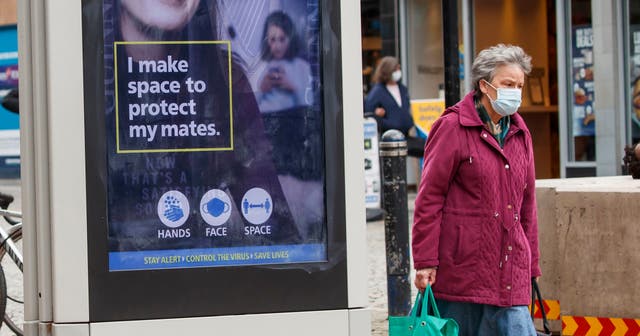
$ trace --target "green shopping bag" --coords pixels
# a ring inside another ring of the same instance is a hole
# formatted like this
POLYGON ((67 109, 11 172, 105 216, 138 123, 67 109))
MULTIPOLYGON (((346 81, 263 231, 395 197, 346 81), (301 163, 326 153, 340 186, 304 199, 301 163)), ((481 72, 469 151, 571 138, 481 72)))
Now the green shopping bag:
POLYGON ((459 328, 457 322, 452 319, 441 318, 430 286, 427 287, 424 293, 419 292, 414 305, 409 316, 389 316, 389 336, 457 336, 459 328), (431 308, 433 315, 429 315, 429 306, 431 308))

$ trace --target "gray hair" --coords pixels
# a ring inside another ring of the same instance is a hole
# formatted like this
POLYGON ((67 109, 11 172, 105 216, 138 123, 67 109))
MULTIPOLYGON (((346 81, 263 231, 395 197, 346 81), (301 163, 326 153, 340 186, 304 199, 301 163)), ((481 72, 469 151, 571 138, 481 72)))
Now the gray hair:
POLYGON ((525 53, 521 47, 511 45, 499 44, 480 51, 473 63, 471 71, 471 79, 475 90, 479 90, 479 81, 483 79, 491 83, 496 70, 499 66, 515 64, 519 66, 527 76, 531 70, 531 56, 525 53))

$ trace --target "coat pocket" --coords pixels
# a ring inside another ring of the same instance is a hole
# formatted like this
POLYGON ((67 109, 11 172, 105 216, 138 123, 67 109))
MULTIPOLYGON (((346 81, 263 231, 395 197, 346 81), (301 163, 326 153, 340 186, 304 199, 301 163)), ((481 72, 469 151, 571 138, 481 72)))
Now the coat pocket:
POLYGON ((480 244, 482 225, 482 219, 467 216, 444 213, 443 217, 440 244, 440 254, 442 258, 449 261, 455 265, 467 265, 476 264, 478 257, 478 249, 480 244))

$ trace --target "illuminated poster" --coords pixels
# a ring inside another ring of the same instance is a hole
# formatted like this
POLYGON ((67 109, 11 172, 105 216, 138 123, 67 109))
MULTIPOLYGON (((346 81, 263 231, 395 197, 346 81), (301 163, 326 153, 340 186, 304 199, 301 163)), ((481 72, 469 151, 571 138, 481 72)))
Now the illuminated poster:
MULTIPOLYGON (((19 174, 20 152, 19 121, 18 114, 8 111, 0 105, 0 176, 5 176, 12 177, 19 174)), ((4 27, 0 27, 0 101, 14 89, 18 89, 18 51, 17 30, 16 26, 8 26, 4 27)))
POLYGON ((319 33, 318 1, 278 0, 245 0, 227 1, 205 0, 164 1, 154 0, 104 0, 105 109, 108 164, 107 174, 109 271, 320 262, 327 260, 324 184, 323 116, 320 98, 319 33))
POLYGON ((631 39, 630 48, 631 55, 630 59, 631 81, 631 104, 632 106, 631 121, 632 143, 636 143, 640 141, 640 25, 630 25, 630 35, 631 39))
POLYGON ((374 118, 364 118, 364 159, 365 191, 365 204, 366 208, 380 208, 381 198, 381 182, 379 158, 379 149, 377 123, 374 118))
POLYGON ((593 55, 593 29, 589 24, 582 26, 575 26, 573 29, 572 49, 573 103, 573 136, 595 136, 594 88, 593 55))

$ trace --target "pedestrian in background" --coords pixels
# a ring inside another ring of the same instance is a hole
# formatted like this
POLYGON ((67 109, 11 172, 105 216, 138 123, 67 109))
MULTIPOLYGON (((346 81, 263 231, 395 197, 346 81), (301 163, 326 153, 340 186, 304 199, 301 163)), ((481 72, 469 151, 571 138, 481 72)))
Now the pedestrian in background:
POLYGON ((473 62, 472 75, 473 91, 454 106, 448 108, 434 124, 425 148, 423 171, 415 206, 412 245, 416 273, 415 284, 422 291, 429 283, 433 289, 442 316, 455 319, 460 324, 460 335, 500 335, 519 336, 536 334, 527 306, 531 299, 531 280, 540 276, 533 148, 530 133, 522 117, 517 113, 526 76, 531 71, 531 58, 520 47, 500 44, 481 51, 473 62))
POLYGON ((424 146, 424 140, 420 138, 410 135, 410 130, 414 127, 414 123, 410 110, 410 99, 407 87, 400 82, 402 73, 400 65, 397 59, 390 56, 386 56, 381 59, 379 64, 375 71, 373 80, 375 84, 365 99, 365 112, 373 112, 381 134, 390 129, 396 129, 403 133, 407 141, 408 154, 417 157, 422 157, 424 146))

